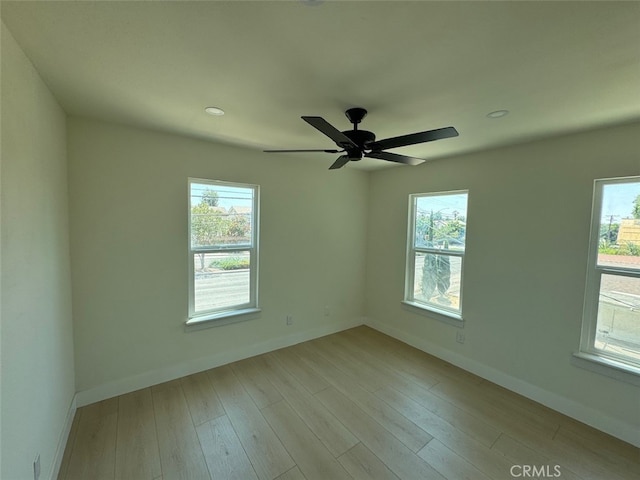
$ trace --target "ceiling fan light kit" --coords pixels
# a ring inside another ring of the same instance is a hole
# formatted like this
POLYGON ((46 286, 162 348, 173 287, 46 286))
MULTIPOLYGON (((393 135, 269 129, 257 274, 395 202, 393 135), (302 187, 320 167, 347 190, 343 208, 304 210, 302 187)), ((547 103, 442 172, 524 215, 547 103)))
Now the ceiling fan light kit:
POLYGON ((509 114, 509 110, 497 110, 491 112, 486 115, 489 118, 494 119, 501 118, 509 114))
POLYGON ((211 106, 205 108, 205 112, 210 115, 217 116, 221 116, 225 114, 224 110, 218 107, 211 106))
POLYGON ((320 116, 301 116, 302 119, 328 137, 338 146, 340 150, 315 149, 291 150, 263 150, 269 153, 300 152, 344 153, 328 169, 337 169, 342 167, 350 161, 359 161, 364 157, 373 158, 410 165, 417 165, 424 162, 423 159, 383 151, 388 149, 433 141, 441 139, 454 137, 459 135, 455 127, 448 127, 389 138, 377 141, 374 133, 366 130, 359 130, 358 126, 367 114, 367 110, 358 106, 345 111, 345 115, 353 126, 353 130, 340 131, 320 116))

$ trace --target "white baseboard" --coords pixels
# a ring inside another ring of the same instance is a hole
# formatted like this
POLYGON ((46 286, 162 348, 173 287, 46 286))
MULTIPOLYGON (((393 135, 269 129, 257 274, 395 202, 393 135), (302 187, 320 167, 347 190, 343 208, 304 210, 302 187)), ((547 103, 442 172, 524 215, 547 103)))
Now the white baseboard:
POLYGON ((120 395, 195 373, 213 368, 254 356, 334 333, 364 324, 364 318, 358 317, 351 320, 334 324, 324 325, 318 328, 271 339, 260 343, 205 357, 194 359, 183 363, 110 382, 77 393, 77 406, 80 407, 120 395))
POLYGON ((635 446, 640 447, 640 432, 631 426, 617 419, 605 415, 601 412, 555 393, 548 391, 517 378, 424 340, 408 334, 401 330, 370 318, 364 318, 364 324, 392 337, 492 382, 544 405, 563 414, 611 435, 635 446))
POLYGON ((68 440, 70 432, 77 408, 77 394, 72 397, 70 406, 68 410, 63 428, 59 438, 53 463, 49 474, 47 478, 50 480, 57 480, 63 457, 68 440))

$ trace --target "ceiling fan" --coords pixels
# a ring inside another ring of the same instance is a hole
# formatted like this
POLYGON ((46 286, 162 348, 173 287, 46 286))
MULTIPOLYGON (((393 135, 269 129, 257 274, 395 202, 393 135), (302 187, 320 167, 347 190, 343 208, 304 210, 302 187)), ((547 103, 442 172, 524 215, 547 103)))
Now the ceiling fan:
POLYGON ((359 161, 364 157, 373 158, 411 165, 417 165, 424 162, 424 159, 407 156, 384 151, 384 150, 458 136, 457 130, 453 127, 448 127, 394 137, 376 141, 374 133, 364 130, 358 130, 357 126, 367 114, 367 110, 363 108, 351 108, 345 111, 345 115, 353 125, 353 129, 341 132, 320 116, 301 116, 302 119, 334 141, 341 150, 331 149, 274 150, 264 150, 264 152, 274 153, 289 152, 309 152, 344 153, 328 169, 337 169, 342 167, 350 161, 359 161))

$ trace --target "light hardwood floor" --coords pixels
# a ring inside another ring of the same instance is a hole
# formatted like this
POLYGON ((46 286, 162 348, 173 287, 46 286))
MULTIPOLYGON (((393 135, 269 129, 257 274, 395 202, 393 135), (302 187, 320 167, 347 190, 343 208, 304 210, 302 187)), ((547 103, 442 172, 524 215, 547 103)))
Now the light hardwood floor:
POLYGON ((526 478, 558 478, 562 480, 640 480, 640 450, 371 329, 360 327, 82 407, 76 413, 58 479, 63 480, 139 480, 216 479, 259 480, 420 479, 476 480, 526 478))

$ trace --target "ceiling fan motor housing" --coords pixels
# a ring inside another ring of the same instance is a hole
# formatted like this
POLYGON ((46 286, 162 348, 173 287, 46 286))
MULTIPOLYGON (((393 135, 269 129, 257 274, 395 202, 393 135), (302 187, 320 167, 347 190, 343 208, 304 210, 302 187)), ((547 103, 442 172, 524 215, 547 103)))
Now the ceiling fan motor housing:
POLYGON ((350 159, 358 160, 362 158, 364 150, 367 149, 367 145, 375 141, 375 134, 372 132, 364 130, 349 130, 341 132, 356 144, 359 148, 354 148, 347 146, 343 146, 347 152, 350 159))
POLYGON ((354 107, 345 111, 345 115, 353 125, 353 130, 343 131, 342 133, 349 138, 352 142, 356 144, 358 148, 345 144, 341 145, 346 151, 350 160, 356 161, 362 159, 365 149, 367 149, 367 144, 371 143, 375 141, 375 136, 372 132, 363 130, 358 130, 357 126, 367 114, 367 110, 359 107, 354 107))

